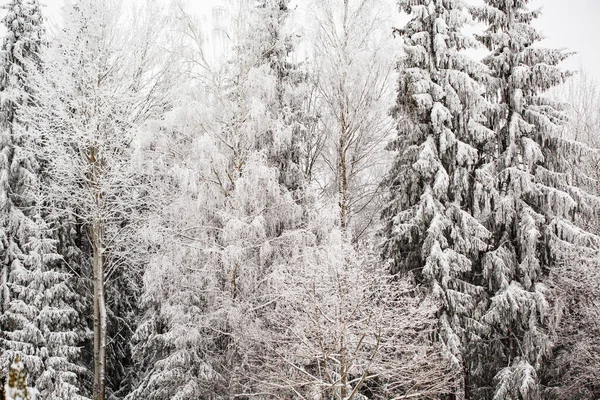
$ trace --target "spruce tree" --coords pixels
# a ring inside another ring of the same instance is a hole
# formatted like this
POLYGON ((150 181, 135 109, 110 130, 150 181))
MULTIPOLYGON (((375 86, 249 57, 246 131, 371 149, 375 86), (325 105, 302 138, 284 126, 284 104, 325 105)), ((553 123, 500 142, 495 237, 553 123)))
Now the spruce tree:
POLYGON ((36 95, 31 83, 31 75, 40 71, 44 29, 40 6, 37 0, 24 1, 12 1, 6 6, 7 14, 3 21, 8 31, 3 43, 3 56, 0 82, 2 97, 2 148, 4 171, 2 175, 3 205, 3 288, 2 305, 0 309, 0 359, 3 367, 7 367, 14 356, 19 355, 28 370, 30 378, 44 398, 53 399, 68 397, 77 398, 77 373, 82 370, 74 363, 79 354, 78 335, 75 330, 78 317, 72 306, 74 296, 67 283, 70 278, 56 251, 56 242, 44 217, 37 189, 42 183, 43 163, 31 149, 31 127, 22 110, 35 104, 36 95))
POLYGON ((260 43, 260 48, 253 51, 260 55, 270 68, 270 73, 275 79, 272 97, 268 100, 267 108, 272 124, 265 136, 268 140, 258 142, 259 146, 267 148, 269 155, 269 163, 280 171, 279 181, 291 191, 302 190, 302 174, 299 167, 300 162, 302 139, 301 130, 303 129, 302 122, 305 116, 300 112, 302 99, 297 91, 298 87, 302 85, 306 79, 306 75, 299 66, 289 59, 297 43, 295 38, 284 30, 290 20, 292 11, 289 6, 290 0, 262 0, 257 6, 256 12, 258 21, 263 21, 255 25, 251 41, 247 41, 246 46, 253 42, 260 43))
POLYGON ((27 239, 17 232, 21 223, 26 218, 14 203, 23 200, 14 194, 19 192, 17 186, 22 187, 24 177, 33 177, 36 172, 31 170, 32 165, 21 165, 19 158, 14 159, 22 139, 16 136, 15 129, 17 108, 23 103, 28 94, 26 84, 28 59, 37 58, 40 48, 43 29, 40 20, 35 21, 22 0, 14 0, 3 7, 8 11, 2 22, 7 29, 6 35, 2 43, 3 57, 0 70, 1 116, 0 168, 2 172, 0 176, 0 204, 3 215, 1 236, 2 242, 2 271, 0 312, 4 313, 11 296, 8 282, 12 263, 23 253, 23 246, 27 239))
POLYGON ((483 262, 483 278, 490 301, 482 321, 490 328, 484 346, 478 350, 482 364, 480 370, 489 372, 480 375, 478 398, 511 399, 536 399, 545 397, 544 365, 552 354, 552 322, 558 319, 552 306, 556 299, 546 283, 551 275, 567 272, 600 245, 599 239, 579 227, 581 219, 591 217, 600 205, 597 199, 578 188, 565 172, 565 165, 576 160, 588 151, 583 145, 556 138, 553 133, 564 120, 560 105, 543 97, 545 91, 563 82, 570 75, 557 66, 570 55, 564 51, 541 48, 536 44, 544 37, 531 25, 541 12, 528 9, 529 0, 486 0, 485 5, 471 9, 474 17, 488 26, 479 39, 491 53, 485 60, 495 79, 488 87, 488 97, 494 106, 488 113, 489 124, 496 134, 492 161, 487 165, 495 177, 484 187, 489 196, 480 203, 489 217, 485 223, 494 234, 490 244, 490 250, 483 262))
POLYGON ((487 158, 487 143, 495 136, 485 125, 484 113, 489 106, 482 94, 488 76, 486 67, 468 58, 462 50, 475 47, 476 41, 463 33, 463 28, 468 21, 465 2, 459 1, 406 0, 399 3, 401 10, 412 17, 404 28, 396 30, 405 41, 405 54, 400 63, 399 93, 394 114, 397 120, 398 137, 389 147, 398 154, 386 182, 389 188, 389 202, 383 213, 384 231, 383 257, 389 260, 392 274, 409 274, 417 284, 423 284, 439 305, 438 339, 443 344, 457 374, 454 390, 458 398, 471 398, 469 391, 473 366, 469 353, 472 344, 480 340, 485 328, 480 320, 486 292, 477 283, 491 232, 478 221, 478 207, 482 194, 477 188, 481 180, 489 179, 490 173, 482 168, 487 158))

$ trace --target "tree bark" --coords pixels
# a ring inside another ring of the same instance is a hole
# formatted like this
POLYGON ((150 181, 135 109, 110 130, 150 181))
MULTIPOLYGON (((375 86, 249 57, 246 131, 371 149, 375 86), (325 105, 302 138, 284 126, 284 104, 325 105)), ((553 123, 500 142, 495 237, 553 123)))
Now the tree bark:
POLYGON ((104 261, 102 241, 102 225, 99 220, 93 224, 91 231, 91 238, 93 249, 93 256, 94 308, 94 377, 93 400, 104 400, 105 396, 106 347, 106 309, 104 285, 104 261))
POLYGON ((347 223, 347 216, 348 212, 347 207, 347 174, 346 151, 346 132, 345 121, 343 121, 342 128, 339 140, 338 169, 338 193, 339 199, 340 221, 340 226, 342 229, 346 229, 347 223))
MULTIPOLYGON (((340 216, 340 226, 342 230, 346 229, 348 221, 348 215, 347 192, 348 188, 347 165, 347 154, 349 138, 349 132, 348 109, 349 101, 348 94, 346 90, 347 80, 347 71, 344 67, 339 87, 340 125, 340 131, 338 157, 338 189, 340 216)), ((342 57, 342 61, 345 67, 349 65, 347 49, 348 45, 348 40, 349 0, 344 0, 343 28, 342 57)))
MULTIPOLYGON (((89 229, 91 243, 93 250, 93 283, 94 337, 93 341, 94 345, 93 353, 94 359, 94 371, 93 400, 105 400, 105 394, 106 350, 106 331, 107 324, 105 290, 104 279, 104 255, 103 232, 103 222, 101 216, 97 215, 93 220, 89 229)), ((90 169, 90 187, 93 192, 95 204, 98 210, 102 210, 103 206, 103 198, 101 189, 98 184, 100 174, 101 174, 100 162, 97 156, 97 149, 91 145, 89 152, 89 156, 88 161, 90 169)))
POLYGON ((8 280, 8 265, 9 259, 7 254, 5 258, 2 262, 1 284, 0 293, 0 314, 4 313, 7 304, 9 299, 8 280))

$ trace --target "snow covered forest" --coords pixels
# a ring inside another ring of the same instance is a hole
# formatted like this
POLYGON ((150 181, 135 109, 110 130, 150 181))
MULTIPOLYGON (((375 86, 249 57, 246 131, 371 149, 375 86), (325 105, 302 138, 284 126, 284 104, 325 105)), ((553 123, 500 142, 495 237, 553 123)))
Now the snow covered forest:
POLYGON ((202 15, 186 0, 65 0, 59 20, 50 23, 39 0, 4 0, 0 69, 0 400, 219 400, 223 399, 388 400, 575 400, 600 399, 600 88, 589 75, 565 70, 559 65, 572 53, 543 47, 535 22, 544 15, 526 0, 279 0, 214 0, 202 15))

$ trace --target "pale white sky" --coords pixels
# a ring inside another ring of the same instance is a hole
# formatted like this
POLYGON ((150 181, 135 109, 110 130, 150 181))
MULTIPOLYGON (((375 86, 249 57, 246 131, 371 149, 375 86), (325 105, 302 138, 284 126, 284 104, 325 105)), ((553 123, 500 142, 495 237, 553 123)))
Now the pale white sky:
MULTIPOLYGON (((547 38, 544 44, 549 47, 563 47, 578 53, 564 65, 571 69, 577 69, 580 63, 595 79, 600 80, 600 0, 533 0, 532 7, 542 7, 543 14, 536 22, 536 26, 543 31, 547 38)), ((51 21, 57 19, 58 11, 63 0, 41 0, 46 6, 47 18, 51 21)), ((187 0, 197 11, 209 10, 220 0, 187 0)), ((468 0, 476 3, 482 0, 468 0)), ((0 3, 6 3, 7 0, 0 0, 0 3)))
POLYGON ((600 82, 600 0, 534 0, 531 5, 537 8, 542 7, 542 14, 536 22, 536 26, 543 32, 547 39, 543 44, 548 47, 566 48, 570 51, 579 53, 564 63, 569 69, 578 69, 579 63, 600 82))

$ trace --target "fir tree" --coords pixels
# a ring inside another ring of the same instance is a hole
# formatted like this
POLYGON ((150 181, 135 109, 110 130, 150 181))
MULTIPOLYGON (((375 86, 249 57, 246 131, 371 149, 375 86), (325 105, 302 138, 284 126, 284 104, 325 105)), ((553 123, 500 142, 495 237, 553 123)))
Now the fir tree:
POLYGON ((495 178, 483 186, 489 196, 480 203, 489 217, 485 224, 494 232, 490 251, 483 261, 483 277, 490 301, 482 321, 491 328, 484 346, 478 350, 482 364, 480 370, 490 371, 480 375, 478 397, 500 399, 536 399, 545 397, 543 367, 552 353, 551 322, 558 320, 551 306, 554 299, 546 283, 550 274, 560 273, 560 264, 569 267, 579 255, 587 255, 600 244, 599 239, 577 226, 580 219, 591 216, 600 204, 597 199, 576 187, 564 172, 566 163, 572 162, 587 151, 585 146, 553 137, 553 130, 565 120, 559 104, 542 97, 545 91, 563 82, 569 74, 558 67, 559 63, 569 56, 567 52, 535 46, 543 37, 531 24, 541 12, 528 9, 529 0, 510 1, 486 0, 484 6, 472 8, 472 15, 489 26, 479 38, 491 53, 485 60, 496 80, 488 88, 488 97, 495 105, 488 115, 490 125, 496 133, 493 160, 486 166, 495 178))
POLYGON ((446 348, 446 353, 458 371, 455 389, 458 398, 471 398, 468 392, 473 364, 468 355, 470 343, 477 343, 486 329, 480 321, 485 293, 475 277, 481 273, 482 262, 491 233, 476 218, 481 195, 477 190, 479 181, 488 175, 482 168, 487 152, 486 143, 495 136, 484 124, 484 113, 489 105, 482 96, 482 83, 488 82, 487 68, 469 59, 462 50, 475 47, 476 42, 461 30, 467 22, 466 5, 463 1, 400 1, 400 9, 409 14, 411 19, 404 28, 397 31, 405 40, 405 55, 401 62, 398 100, 395 111, 399 136, 390 147, 399 153, 386 183, 390 186, 389 203, 383 213, 385 242, 382 255, 391 261, 391 273, 411 274, 417 283, 424 283, 439 304, 439 339, 446 348))

